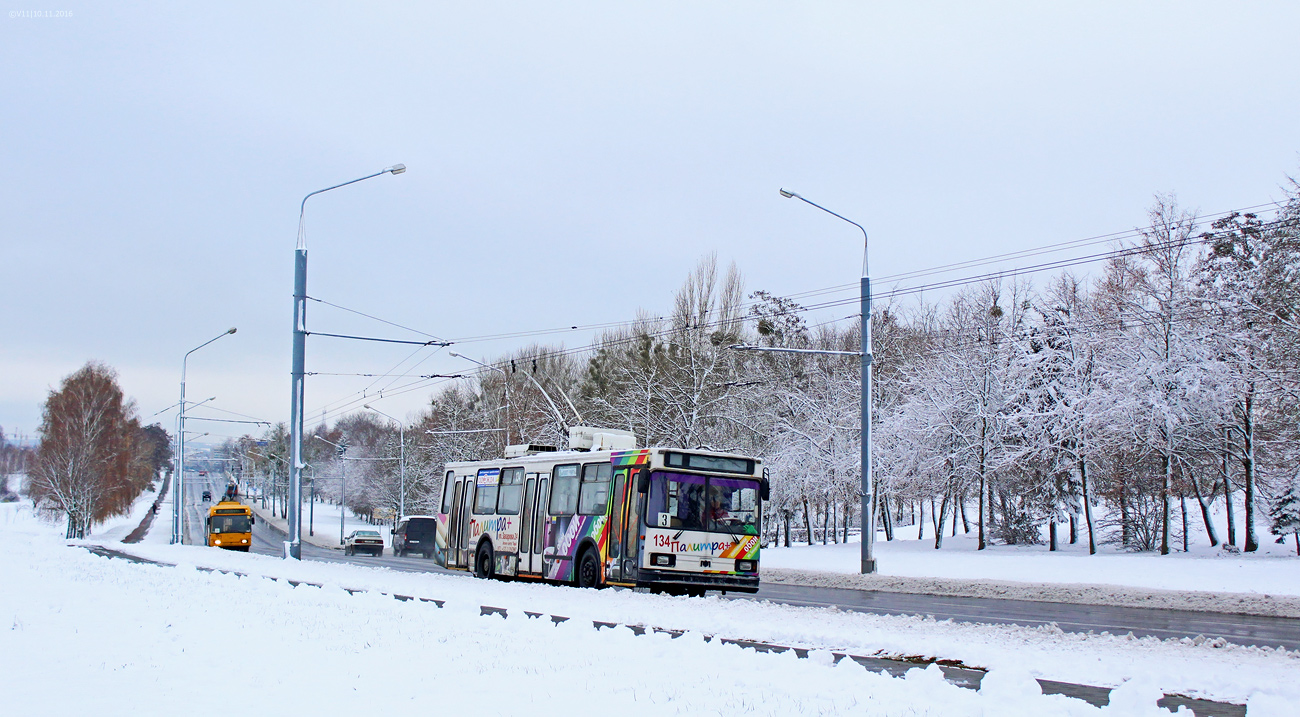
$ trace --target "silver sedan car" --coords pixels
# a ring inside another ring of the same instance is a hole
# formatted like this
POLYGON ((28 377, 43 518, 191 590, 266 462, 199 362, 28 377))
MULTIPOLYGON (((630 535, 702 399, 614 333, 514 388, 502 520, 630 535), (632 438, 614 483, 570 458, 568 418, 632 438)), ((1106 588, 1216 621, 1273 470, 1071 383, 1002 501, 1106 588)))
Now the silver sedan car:
POLYGON ((344 554, 351 556, 360 553, 366 553, 376 556, 381 556, 384 549, 384 542, 380 533, 376 530, 363 529, 353 531, 344 540, 344 554))

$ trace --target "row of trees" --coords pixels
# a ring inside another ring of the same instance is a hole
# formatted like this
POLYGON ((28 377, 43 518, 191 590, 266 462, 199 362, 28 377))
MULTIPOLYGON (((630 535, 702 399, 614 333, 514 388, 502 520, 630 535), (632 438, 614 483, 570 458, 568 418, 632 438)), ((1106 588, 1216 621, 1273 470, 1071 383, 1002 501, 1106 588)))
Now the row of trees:
POLYGON ((19 499, 14 489, 19 487, 10 485, 11 479, 24 475, 32 458, 32 451, 20 445, 9 442, 2 427, 0 427, 0 502, 14 502, 19 499))
MULTIPOLYGON (((873 315, 876 463, 880 522, 889 540, 907 525, 941 545, 945 532, 975 531, 979 545, 1087 540, 1090 551, 1107 542, 1132 550, 1185 550, 1195 529, 1218 545, 1212 510, 1226 511, 1226 544, 1256 551, 1261 521, 1283 535, 1300 527, 1294 467, 1299 456, 1300 328, 1300 200, 1293 194, 1274 218, 1231 213, 1208 226, 1164 196, 1150 210, 1150 224, 1109 254, 1097 279, 1062 272, 1037 287, 1020 278, 993 279, 970 285, 937 303, 884 301, 873 315)), ((443 462, 498 456, 506 443, 565 444, 567 423, 630 429, 647 444, 713 448, 763 456, 773 473, 769 539, 847 540, 859 499, 858 363, 856 357, 732 351, 732 344, 853 351, 860 344, 856 322, 808 325, 802 305, 761 291, 747 294, 736 266, 724 272, 707 256, 677 292, 671 313, 607 332, 588 348, 533 345, 498 359, 474 381, 445 384, 407 430, 407 512, 435 510, 443 462)), ((315 428, 322 438, 350 443, 349 462, 349 494, 332 496, 364 514, 394 511, 400 501, 398 475, 396 427, 368 412, 315 428)), ((304 455, 330 483, 340 466, 328 443, 307 438, 304 455)), ((284 439, 278 428, 266 445, 284 439)))
POLYGON ((51 391, 43 407, 39 446, 26 468, 24 491, 39 512, 51 517, 66 519, 66 538, 84 538, 94 524, 129 511, 133 502, 169 464, 172 454, 168 433, 158 424, 142 426, 133 402, 125 397, 111 368, 93 361, 63 380, 58 389, 51 391))

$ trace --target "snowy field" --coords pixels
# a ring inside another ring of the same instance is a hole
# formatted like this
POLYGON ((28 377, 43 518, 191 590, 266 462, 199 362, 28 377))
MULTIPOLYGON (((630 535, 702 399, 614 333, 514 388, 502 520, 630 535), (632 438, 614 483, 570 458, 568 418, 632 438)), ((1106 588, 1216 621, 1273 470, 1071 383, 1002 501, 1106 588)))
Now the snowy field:
MULTIPOLYGON (((1291 546, 1263 541, 1259 553, 1232 555, 1206 544, 1190 546, 1190 551, 1162 556, 1150 553, 1126 553, 1107 548, 1088 556, 1086 543, 1063 545, 1056 553, 1049 553, 1046 546, 1016 546, 990 545, 985 551, 978 551, 975 535, 945 536, 942 549, 934 550, 933 538, 885 541, 881 532, 875 545, 880 574, 890 576, 965 579, 1073 584, 1082 583, 1139 587, 1149 589, 1215 591, 1300 596, 1300 562, 1291 546)), ((854 543, 762 549, 763 567, 849 573, 858 573, 860 564, 860 545, 852 535, 854 543)))
POLYGON ((1068 715, 1170 713, 1153 705, 1161 691, 1249 703, 1251 716, 1291 714, 1287 704, 1300 703, 1300 655, 1275 650, 1108 636, 1066 635, 1057 630, 967 625, 766 604, 483 581, 455 576, 405 573, 361 566, 289 561, 199 547, 147 544, 113 547, 180 564, 176 569, 104 559, 64 544, 59 527, 38 522, 22 506, 0 506, 0 538, 8 549, 0 558, 0 620, 10 627, 0 645, 0 684, 9 714, 135 714, 176 710, 211 715, 229 710, 227 702, 204 703, 219 686, 234 686, 242 705, 264 710, 330 714, 484 707, 501 714, 571 714, 587 705, 614 705, 621 714, 1068 715), (704 633, 861 654, 929 655, 992 669, 979 692, 947 685, 933 668, 890 679, 846 661, 832 667, 826 651, 806 660, 702 641, 704 633), (1062 696, 1042 697, 1030 676, 1119 687, 1105 711, 1062 696), (683 637, 635 636, 625 628, 596 631, 592 619, 691 630, 683 637), (197 571, 196 564, 322 582, 325 589, 197 571), (443 599, 447 606, 392 600, 378 590, 443 599), (524 609, 578 618, 560 625, 522 617, 524 609), (483 603, 510 609, 510 618, 479 616, 483 603), (351 596, 341 586, 376 591, 351 596))

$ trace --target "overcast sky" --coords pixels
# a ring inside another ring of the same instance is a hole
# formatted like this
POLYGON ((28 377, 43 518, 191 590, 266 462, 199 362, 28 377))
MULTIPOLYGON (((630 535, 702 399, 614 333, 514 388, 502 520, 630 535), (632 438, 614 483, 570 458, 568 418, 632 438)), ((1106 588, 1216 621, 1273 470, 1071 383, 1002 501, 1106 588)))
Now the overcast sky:
MULTIPOLYGON (((1208 213, 1278 200, 1287 175, 1300 171, 1300 4, 1292 2, 853 3, 669 2, 643 3, 59 3, 37 10, 71 10, 71 18, 0 14, 0 427, 33 433, 47 392, 89 359, 113 365, 144 418, 176 401, 183 353, 234 325, 240 331, 190 356, 188 396, 231 411, 278 421, 288 416, 292 270, 299 204, 306 193, 404 162, 410 169, 321 195, 308 202, 309 295, 449 339, 627 320, 641 308, 660 314, 701 255, 739 264, 749 288, 787 294, 855 282, 862 256, 856 229, 776 192, 786 186, 867 226, 873 272, 879 277, 1140 226, 1155 192, 1174 192, 1185 206, 1208 213)), ((382 374, 413 349, 315 337, 308 340, 308 371, 382 374)), ((342 406, 374 378, 316 376, 307 383, 308 421, 342 406)), ((312 303, 308 319, 312 330, 408 338, 419 336, 312 303)), ((428 399, 430 388, 391 395, 374 405, 404 418, 428 399)), ((484 359, 525 346, 532 338, 466 342, 459 350, 484 359)), ((468 366, 442 351, 412 372, 453 372, 468 366)), ((593 332, 569 331, 536 339, 581 347, 593 332)), ((209 423, 213 439, 241 427, 209 423)))

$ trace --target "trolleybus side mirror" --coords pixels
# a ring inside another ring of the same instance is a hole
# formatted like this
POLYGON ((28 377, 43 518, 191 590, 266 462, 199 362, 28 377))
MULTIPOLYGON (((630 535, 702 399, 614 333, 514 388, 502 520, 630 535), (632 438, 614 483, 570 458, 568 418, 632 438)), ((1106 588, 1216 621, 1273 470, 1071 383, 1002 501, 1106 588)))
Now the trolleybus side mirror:
POLYGON ((646 493, 649 491, 650 481, 650 476, 649 471, 642 469, 637 472, 637 489, 639 493, 646 493))
POLYGON ((770 500, 770 484, 768 478, 765 476, 760 483, 760 499, 764 501, 770 500))

